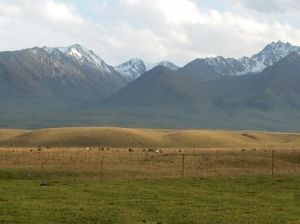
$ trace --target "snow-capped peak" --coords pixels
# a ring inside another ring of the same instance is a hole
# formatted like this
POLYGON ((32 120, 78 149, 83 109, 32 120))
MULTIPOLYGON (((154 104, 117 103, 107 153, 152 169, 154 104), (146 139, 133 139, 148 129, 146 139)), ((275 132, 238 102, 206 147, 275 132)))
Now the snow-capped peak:
POLYGON ((172 63, 167 61, 163 61, 158 63, 150 64, 146 63, 142 60, 137 58, 134 58, 130 60, 115 67, 116 72, 117 71, 124 76, 130 79, 131 80, 133 80, 137 78, 147 71, 148 71, 159 65, 161 65, 170 69, 171 70, 177 70, 178 68, 177 66, 172 63))
POLYGON ((56 47, 58 48, 43 47, 44 50, 51 54, 56 54, 59 52, 72 59, 82 63, 87 63, 94 66, 103 71, 108 72, 112 72, 109 66, 97 55, 92 51, 78 44, 76 44, 66 47, 56 47))
POLYGON ((300 47, 291 45, 290 43, 285 43, 281 41, 273 42, 267 45, 263 50, 256 54, 251 57, 243 57, 239 59, 220 57, 222 56, 200 59, 195 61, 199 63, 203 63, 208 66, 216 72, 223 76, 232 76, 243 75, 251 73, 257 73, 263 71, 265 68, 270 66, 277 62, 288 55, 294 52, 300 53, 300 47))
POLYGON ((134 58, 130 60, 119 65, 115 67, 116 72, 117 71, 124 76, 131 80, 133 80, 137 78, 142 74, 147 71, 146 65, 145 64, 143 60, 136 58, 134 58))
POLYGON ((291 45, 289 42, 285 43, 281 41, 277 41, 279 42, 273 42, 265 47, 262 51, 252 56, 251 59, 252 59, 265 66, 266 67, 270 66, 277 62, 288 55, 293 52, 300 52, 300 47, 291 45))
POLYGON ((153 69, 155 67, 160 65, 170 69, 171 70, 175 71, 176 70, 179 68, 174 64, 172 62, 166 61, 160 61, 162 62, 152 64, 148 64, 146 65, 147 69, 147 71, 153 69))

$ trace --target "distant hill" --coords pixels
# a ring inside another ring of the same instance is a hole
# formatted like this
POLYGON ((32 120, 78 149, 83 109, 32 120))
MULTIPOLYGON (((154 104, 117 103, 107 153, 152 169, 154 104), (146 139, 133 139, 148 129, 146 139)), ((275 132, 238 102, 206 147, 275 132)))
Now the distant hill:
POLYGON ((300 135, 294 134, 288 134, 264 132, 251 132, 247 131, 239 132, 219 131, 197 130, 175 130, 141 129, 115 128, 104 128, 63 128, 47 129, 32 131, 24 131, 0 130, 0 147, 6 146, 21 147, 99 147, 130 148, 152 148, 150 147, 183 149, 192 148, 239 148, 243 147, 250 148, 260 148, 265 149, 266 147, 279 148, 297 148, 300 144, 300 135), (1 138, 1 136, 6 136, 6 138, 1 138))

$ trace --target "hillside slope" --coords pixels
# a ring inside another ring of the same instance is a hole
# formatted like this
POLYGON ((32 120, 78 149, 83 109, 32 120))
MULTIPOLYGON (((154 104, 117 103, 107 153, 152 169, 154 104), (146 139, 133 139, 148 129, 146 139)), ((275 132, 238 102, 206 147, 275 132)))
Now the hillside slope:
MULTIPOLYGON (((92 52, 79 45, 74 45, 67 48, 69 50, 65 53, 56 49, 34 48, 11 52, 0 52, 0 86, 2 90, 0 92, 0 98, 22 99, 26 99, 34 105, 34 100, 41 99, 46 100, 51 103, 70 104, 86 104, 91 102, 100 101, 121 88, 126 85, 128 80, 124 79, 121 75, 108 65, 92 52), (73 56, 70 52, 78 52, 73 56)), ((10 107, 17 106, 14 104, 10 107)))
MULTIPOLYGON (((55 127, 76 126, 111 126, 153 128, 196 128, 242 130, 295 131, 300 131, 300 47, 278 41, 267 45, 262 51, 250 58, 235 59, 219 57, 213 58, 197 59, 178 69, 168 69, 168 65, 164 62, 145 73, 136 79, 132 80, 116 71, 113 67, 108 65, 93 52, 79 45, 74 45, 64 48, 34 48, 11 52, 0 52, 0 122, 1 128, 27 128, 31 129, 55 127)), ((138 69, 148 69, 144 65, 133 68, 138 69)), ((123 68, 132 68, 131 64, 125 64, 123 68)), ((140 65, 140 61, 134 60, 132 64, 140 65)))
POLYGON ((225 77, 211 80, 203 79, 203 76, 189 73, 189 70, 180 69, 176 71, 172 71, 162 67, 158 67, 148 72, 106 100, 104 105, 109 108, 134 114, 148 115, 155 116, 154 121, 160 121, 162 125, 172 124, 176 127, 187 127, 191 128, 195 127, 210 128, 235 129, 276 130, 289 130, 298 131, 300 128, 300 100, 300 65, 300 55, 297 53, 292 53, 273 65, 265 69, 262 73, 231 77, 225 77))
POLYGON ((142 129, 112 128, 100 127, 98 128, 69 128, 45 129, 34 131, 23 131, 1 130, 0 133, 0 146, 7 146, 30 147, 37 146, 64 147, 111 147, 122 148, 133 147, 140 148, 149 147, 172 148, 226 148, 231 147, 235 148, 246 147, 260 147, 264 148, 269 147, 279 147, 288 148, 300 146, 300 134, 290 134, 259 132, 251 132, 247 131, 239 132, 221 131, 199 130, 176 130, 142 129))

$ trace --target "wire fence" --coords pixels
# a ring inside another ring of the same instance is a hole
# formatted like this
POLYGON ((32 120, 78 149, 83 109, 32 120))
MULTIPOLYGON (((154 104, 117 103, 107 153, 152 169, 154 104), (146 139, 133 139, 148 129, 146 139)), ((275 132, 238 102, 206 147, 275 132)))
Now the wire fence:
POLYGON ((262 175, 281 175, 283 174, 296 175, 300 174, 300 150, 290 149, 281 150, 259 149, 236 149, 232 150, 228 149, 195 149, 191 150, 177 149, 160 150, 156 149, 121 149, 99 148, 87 148, 83 149, 75 148, 67 149, 53 148, 32 148, 20 149, 4 148, 0 150, 0 169, 4 170, 11 169, 26 170, 29 176, 36 174, 45 175, 54 174, 100 178, 99 181, 127 180, 169 178, 192 177, 225 176, 262 175))

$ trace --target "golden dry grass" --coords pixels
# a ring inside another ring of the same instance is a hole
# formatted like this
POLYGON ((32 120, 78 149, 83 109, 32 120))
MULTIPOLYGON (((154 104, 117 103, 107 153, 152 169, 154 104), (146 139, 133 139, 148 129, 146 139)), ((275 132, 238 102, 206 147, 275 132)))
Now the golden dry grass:
POLYGON ((8 140, 15 137, 22 135, 20 134, 24 134, 30 131, 23 130, 9 129, 0 129, 0 142, 3 141, 8 140))
POLYGON ((300 135, 293 133, 249 132, 251 131, 221 131, 199 130, 172 130, 138 129, 103 127, 92 128, 58 128, 37 130, 33 131, 15 130, 0 130, 0 146, 13 146, 26 147, 37 146, 64 147, 103 147, 126 148, 130 147, 139 148, 149 147, 168 148, 238 148, 246 147, 247 148, 300 148, 300 135))
MULTIPOLYGON (((238 176, 249 175, 271 175, 272 171, 272 150, 262 149, 237 149, 233 150, 211 149, 187 149, 183 150, 175 149, 165 149, 159 153, 154 152, 143 149, 134 149, 132 152, 127 149, 113 148, 24 148, 0 148, 0 170, 10 169, 14 170, 19 169, 28 172, 28 176, 38 173, 43 176, 60 174, 63 175, 80 176, 84 178, 100 178, 102 169, 102 176, 105 181, 133 180, 140 179, 154 179, 183 177, 228 176, 236 175, 238 176)), ((274 166, 274 174, 300 174, 300 150, 283 149, 275 151, 274 166)))
POLYGON ((183 154, 185 154, 184 171, 185 176, 233 175, 264 174, 270 174, 271 168, 272 150, 276 149, 276 160, 275 167, 277 173, 299 173, 300 153, 300 135, 292 133, 280 133, 240 131, 182 130, 165 130, 143 129, 113 128, 59 128, 30 131, 18 130, 0 130, 0 169, 27 169, 44 172, 57 171, 99 177, 102 160, 105 180, 121 180, 147 178, 177 177, 182 175, 182 166, 183 154), (160 153, 149 151, 149 148, 156 149, 164 149, 160 153), (128 148, 134 149, 131 153, 128 148))

